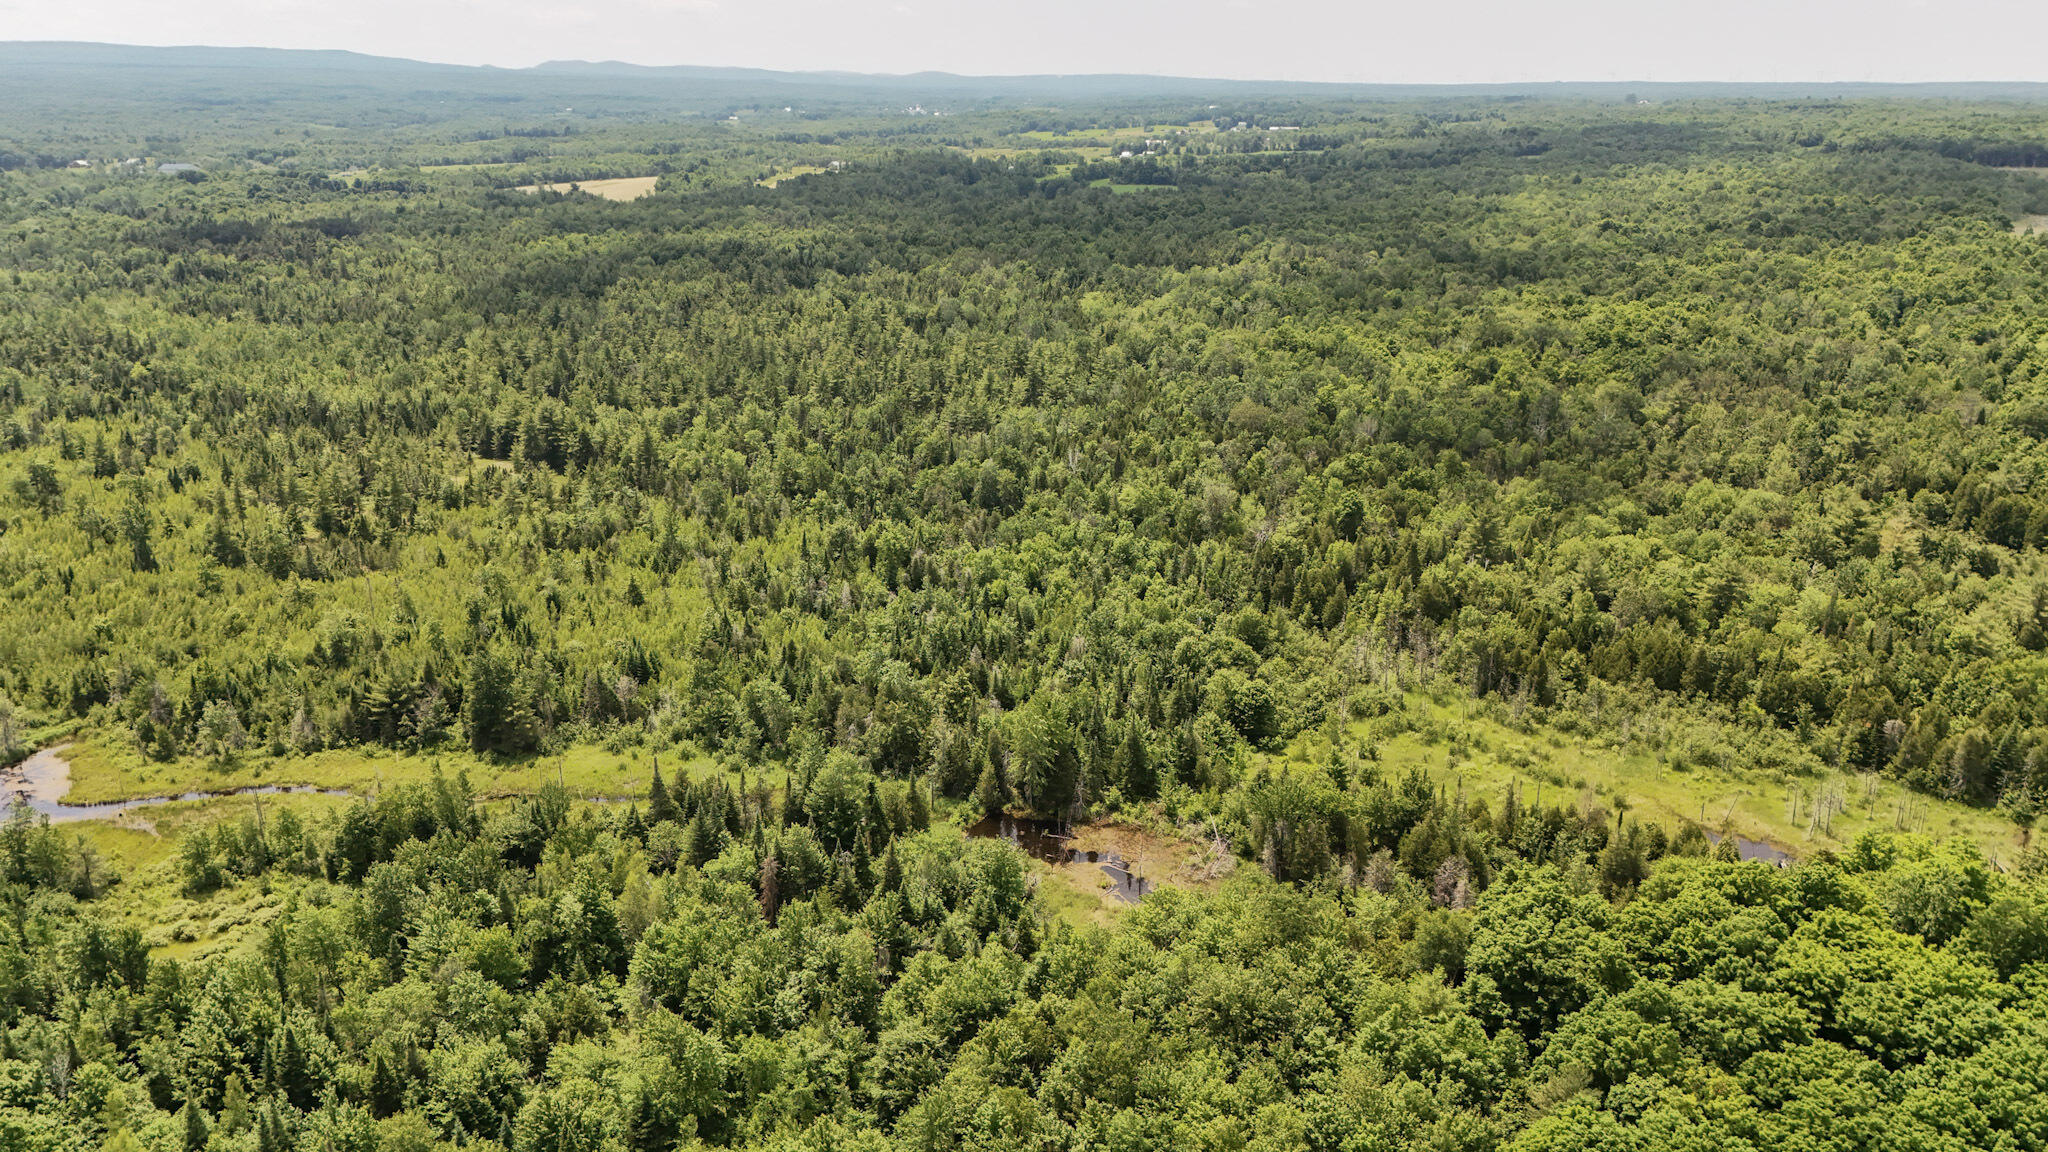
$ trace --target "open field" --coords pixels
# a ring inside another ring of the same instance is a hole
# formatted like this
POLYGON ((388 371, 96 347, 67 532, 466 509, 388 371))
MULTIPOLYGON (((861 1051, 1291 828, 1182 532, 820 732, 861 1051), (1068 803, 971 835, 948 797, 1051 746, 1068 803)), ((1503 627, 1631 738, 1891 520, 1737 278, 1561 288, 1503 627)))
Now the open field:
POLYGON ((1170 141, 1201 136, 1213 136, 1219 133, 1212 121, 1203 120, 1182 124, 1154 124, 1141 127, 1100 127, 1078 128, 1062 132, 1041 129, 1008 134, 1015 138, 1063 144, 1070 141, 1126 140, 1165 139, 1170 141))
POLYGON ((567 193, 579 191, 613 201, 628 201, 652 194, 659 179, 657 175, 555 183, 546 185, 521 185, 514 190, 531 193, 544 190, 559 193, 567 193))
POLYGON ((807 175, 827 173, 834 170, 831 166, 811 165, 797 165, 778 170, 773 174, 756 182, 759 186, 771 188, 775 187, 784 181, 807 175))
MULTIPOLYGON (((246 755, 228 763, 191 757, 168 763, 152 762, 130 747, 104 738, 87 738, 72 744, 65 756, 70 768, 70 790, 62 798, 72 804, 98 803, 199 792, 221 793, 261 786, 309 786, 368 795, 383 787, 429 780, 436 770, 450 777, 466 772, 477 795, 489 797, 533 793, 551 781, 560 783, 576 796, 592 800, 636 797, 646 793, 657 759, 665 779, 700 778, 724 771, 736 782, 740 776, 708 758, 684 759, 632 747, 616 752, 585 744, 556 754, 515 759, 481 757, 464 750, 447 750, 421 755, 396 753, 363 747, 284 756, 246 755)), ((764 769, 768 781, 780 785, 785 774, 779 769, 764 769)))
POLYGON ((1106 178, 1089 182, 1091 187, 1106 188, 1114 195, 1124 195, 1154 192, 1175 192, 1179 190, 1176 185, 1116 183, 1106 178))
MULTIPOLYGON (((2014 233, 2022 235, 2048 234, 2048 215, 2030 214, 2020 216, 2013 225, 2014 233)), ((2048 179, 2048 167, 1999 166, 1998 171, 2026 174, 2048 179)))
MULTIPOLYGON (((2010 868, 2030 833, 1999 812, 1916 793, 1891 778, 1852 773, 1799 773, 1733 763, 1717 765, 1680 751, 1711 732, 1725 748, 1744 749, 1743 734, 1694 720, 1684 735, 1650 733, 1623 743, 1609 736, 1580 737, 1542 726, 1505 723, 1501 707, 1439 702, 1422 693, 1410 693, 1400 732, 1376 739, 1372 723, 1354 725, 1349 733, 1377 752, 1380 772, 1393 779, 1419 768, 1444 787, 1496 805, 1512 786, 1526 803, 1571 800, 1613 808, 1622 800, 1629 819, 1658 823, 1673 831, 1690 820, 1712 833, 1737 835, 1805 858, 1823 849, 1839 849, 1868 830, 1909 830, 1943 839, 1961 837, 1978 844, 1992 861, 2010 868), (1841 803, 1824 828, 1814 827, 1813 810, 1823 794, 1841 803)), ((1321 763, 1328 744, 1318 735, 1305 735, 1269 763, 1277 767, 1321 763)))

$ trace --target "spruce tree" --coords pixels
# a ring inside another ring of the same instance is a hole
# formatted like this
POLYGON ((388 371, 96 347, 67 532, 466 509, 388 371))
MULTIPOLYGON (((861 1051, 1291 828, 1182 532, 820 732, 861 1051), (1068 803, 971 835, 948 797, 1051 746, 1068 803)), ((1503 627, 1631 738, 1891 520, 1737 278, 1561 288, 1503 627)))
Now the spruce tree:
POLYGON ((884 855, 879 883, 879 891, 885 893, 895 893, 901 890, 904 878, 902 866, 894 843, 891 843, 884 855))
POLYGON ((276 1104, 265 1100, 260 1113, 256 1113, 256 1152, 285 1152, 285 1133, 281 1124, 276 1117, 276 1104))
POLYGON ((911 781, 908 800, 910 829, 914 832, 923 832, 929 828, 931 812, 926 790, 926 781, 921 777, 911 781))
POLYGON ((670 795, 661 775, 657 759, 655 763, 648 795, 649 807, 646 819, 650 826, 659 824, 666 821, 674 821, 680 819, 680 812, 670 795))
POLYGON ((370 1108, 373 1114, 380 1119, 391 1116, 403 1108, 403 1085, 384 1055, 380 1050, 375 1057, 368 1091, 370 1108))
POLYGON ((996 755, 992 754, 985 759, 975 791, 975 799, 984 813, 993 814, 1001 810, 1004 805, 1005 787, 996 755))
POLYGON ((194 1099, 188 1099, 182 1112, 183 1142, 185 1152, 205 1152, 210 1136, 210 1127, 204 1114, 194 1099))
POLYGON ((1127 722, 1124 737, 1118 756, 1122 776, 1130 795, 1139 799, 1150 799, 1157 795, 1158 787, 1156 768, 1145 744, 1143 733, 1136 718, 1132 717, 1127 722))

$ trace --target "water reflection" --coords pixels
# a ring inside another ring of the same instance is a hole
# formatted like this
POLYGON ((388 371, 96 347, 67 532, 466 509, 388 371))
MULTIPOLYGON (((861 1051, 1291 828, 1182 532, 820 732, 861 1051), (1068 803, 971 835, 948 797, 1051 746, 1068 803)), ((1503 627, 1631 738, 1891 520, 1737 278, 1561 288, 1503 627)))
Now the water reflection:
MULTIPOLYGON (((1783 868, 1796 862, 1796 858, 1788 852, 1768 843, 1752 840, 1738 835, 1734 837, 1740 859, 1744 861, 1759 861, 1783 868)), ((1708 839, 1717 845, 1722 838, 1720 834, 1709 832, 1708 839)))
POLYGON ((335 796, 351 795, 344 790, 322 789, 307 785, 293 786, 267 785, 245 787, 219 792, 186 792, 182 794, 93 804, 66 804, 61 799, 70 789, 69 765, 61 758, 62 746, 38 751, 20 763, 0 771, 0 796, 7 809, 24 802, 30 809, 56 823, 111 818, 133 809, 176 801, 198 801, 236 795, 265 795, 287 793, 316 793, 335 796))
POLYGON ((1152 890, 1150 881, 1134 873, 1128 861, 1114 851, 1081 851, 1069 847, 1073 838, 1069 827, 1051 822, 1005 815, 991 815, 966 828, 969 837, 1006 839, 1034 858, 1053 865, 1081 862, 1097 865, 1111 881, 1110 893, 1122 902, 1135 903, 1152 890))

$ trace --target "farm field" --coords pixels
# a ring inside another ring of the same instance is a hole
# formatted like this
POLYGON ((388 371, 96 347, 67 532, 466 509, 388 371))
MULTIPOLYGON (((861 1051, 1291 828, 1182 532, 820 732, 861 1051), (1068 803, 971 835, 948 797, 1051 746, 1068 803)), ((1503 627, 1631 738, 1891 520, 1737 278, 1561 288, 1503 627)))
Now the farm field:
POLYGON ((653 193, 660 177, 648 176, 600 179, 572 182, 519 186, 514 190, 531 193, 543 190, 558 193, 582 192, 608 200, 621 202, 630 201, 653 193))

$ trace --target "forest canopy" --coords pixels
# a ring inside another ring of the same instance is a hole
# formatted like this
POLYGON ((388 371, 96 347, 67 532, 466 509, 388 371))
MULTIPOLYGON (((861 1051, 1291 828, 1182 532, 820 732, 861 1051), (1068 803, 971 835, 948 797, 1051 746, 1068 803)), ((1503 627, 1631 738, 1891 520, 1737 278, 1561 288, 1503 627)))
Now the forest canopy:
POLYGON ((0 1147, 167 1152, 572 1152, 676 1148, 2040 1148, 2048 898, 2027 832, 2048 795, 2048 241, 2048 144, 2034 103, 1858 96, 1435 94, 1155 87, 1064 101, 850 86, 780 98, 774 78, 691 78, 692 104, 663 111, 640 87, 578 115, 480 89, 433 107, 400 69, 306 126, 326 80, 152 120, 123 98, 0 119, 0 758, 72 740, 97 800, 284 782, 356 792, 196 801, 149 827, 45 822, 24 806, 0 830, 0 1147), (1017 848, 960 829, 994 812, 1062 829, 1116 825, 1205 857, 1128 907, 1083 916, 1017 848), (1701 772, 1746 773, 1792 795, 1793 867, 1746 861, 1701 772), (1468 788, 1460 767, 1500 732, 1613 761, 1548 793, 1468 788), (1633 817, 1618 777, 1647 763, 1699 818, 1633 817), (1998 842, 1912 831, 1914 801, 1974 810, 1998 842), (1830 819, 1889 788, 1897 827, 1835 836, 1830 819), (1394 752, 1419 731, 1451 748, 1422 772, 1394 752), (166 931, 151 909, 171 902, 209 926, 166 931))

